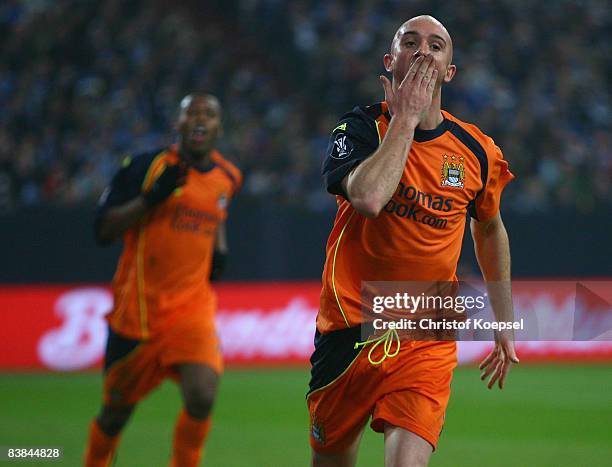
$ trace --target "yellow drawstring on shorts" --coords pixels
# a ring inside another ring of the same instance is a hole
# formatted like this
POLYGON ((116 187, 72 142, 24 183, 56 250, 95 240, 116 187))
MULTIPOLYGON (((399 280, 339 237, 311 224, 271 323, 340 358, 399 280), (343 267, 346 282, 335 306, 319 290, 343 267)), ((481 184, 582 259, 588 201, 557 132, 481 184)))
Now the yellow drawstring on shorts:
POLYGON ((373 365, 378 365, 388 358, 392 358, 398 355, 400 350, 401 344, 397 330, 393 329, 389 329, 379 337, 374 338, 361 342, 356 342, 354 348, 357 349, 361 346, 366 346, 367 344, 374 343, 368 353, 368 360, 373 365), (372 353, 384 340, 384 352, 381 358, 375 361, 372 358, 372 353), (396 348, 392 353, 391 350, 395 340, 397 344, 396 348))

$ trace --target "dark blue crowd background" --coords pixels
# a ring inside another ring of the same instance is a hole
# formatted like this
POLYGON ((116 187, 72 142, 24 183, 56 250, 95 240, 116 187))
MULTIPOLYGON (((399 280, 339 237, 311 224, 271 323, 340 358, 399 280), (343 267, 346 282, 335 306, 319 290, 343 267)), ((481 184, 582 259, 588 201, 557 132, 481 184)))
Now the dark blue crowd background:
MULTIPOLYGON (((245 172, 245 185, 233 208, 230 232, 234 252, 228 274, 230 279, 273 279, 314 278, 320 276, 325 238, 332 221, 335 203, 322 187, 320 167, 330 132, 339 116, 354 106, 381 101, 382 58, 398 25, 405 19, 424 12, 440 18, 453 36, 458 75, 443 91, 443 107, 464 120, 474 122, 497 141, 517 178, 507 189, 501 206, 512 241, 515 274, 527 276, 611 275, 609 238, 612 231, 612 105, 609 82, 612 75, 612 7, 604 0, 530 2, 525 0, 477 1, 316 0, 288 2, 277 0, 207 1, 2 1, 0 7, 0 238, 5 250, 0 280, 7 282, 49 281, 108 281, 118 249, 96 250, 89 227, 96 200, 125 155, 169 144, 179 99, 193 89, 217 94, 223 104, 225 133, 220 149, 245 172)), ((473 272, 473 261, 467 259, 461 267, 473 272)))

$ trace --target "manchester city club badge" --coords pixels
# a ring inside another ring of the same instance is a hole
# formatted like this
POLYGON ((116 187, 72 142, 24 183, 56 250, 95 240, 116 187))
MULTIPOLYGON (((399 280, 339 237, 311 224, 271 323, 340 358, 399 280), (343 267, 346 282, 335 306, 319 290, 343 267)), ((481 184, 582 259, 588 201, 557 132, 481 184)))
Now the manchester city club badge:
POLYGON ((447 186, 459 188, 464 188, 465 173, 464 164, 464 157, 452 155, 450 157, 445 154, 443 158, 441 173, 441 186, 447 186))

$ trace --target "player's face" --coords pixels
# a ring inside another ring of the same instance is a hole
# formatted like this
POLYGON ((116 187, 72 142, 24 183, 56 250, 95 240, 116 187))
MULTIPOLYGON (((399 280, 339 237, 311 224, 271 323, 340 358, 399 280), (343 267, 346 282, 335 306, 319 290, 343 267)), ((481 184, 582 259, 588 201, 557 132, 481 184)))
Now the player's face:
POLYGON ((181 140, 181 145, 183 149, 195 155, 202 155, 208 153, 214 146, 221 133, 221 122, 220 107, 218 102, 213 96, 206 96, 196 95, 186 97, 181 104, 180 114, 177 125, 181 140))
POLYGON ((438 73, 437 92, 443 83, 450 82, 455 75, 456 67, 451 64, 452 58, 452 41, 447 31, 442 25, 432 18, 426 17, 418 17, 404 23, 397 32, 392 44, 391 52, 384 57, 385 68, 393 74, 394 86, 399 86, 414 61, 419 55, 433 56, 438 73))

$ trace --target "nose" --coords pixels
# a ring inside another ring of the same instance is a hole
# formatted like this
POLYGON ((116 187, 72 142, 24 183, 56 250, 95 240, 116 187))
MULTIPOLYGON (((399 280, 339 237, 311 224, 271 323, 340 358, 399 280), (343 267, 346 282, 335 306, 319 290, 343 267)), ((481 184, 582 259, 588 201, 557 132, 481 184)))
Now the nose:
POLYGON ((419 57, 420 56, 428 56, 430 52, 429 45, 427 39, 423 38, 419 40, 419 44, 417 49, 414 53, 414 57, 415 59, 419 57))
POLYGON ((208 120, 206 116, 204 115, 199 115, 194 119, 194 123, 197 125, 200 125, 205 126, 208 120))
POLYGON ((417 51, 417 56, 424 55, 422 56, 427 56, 429 53, 429 46, 426 40, 421 41, 421 42, 417 51))

